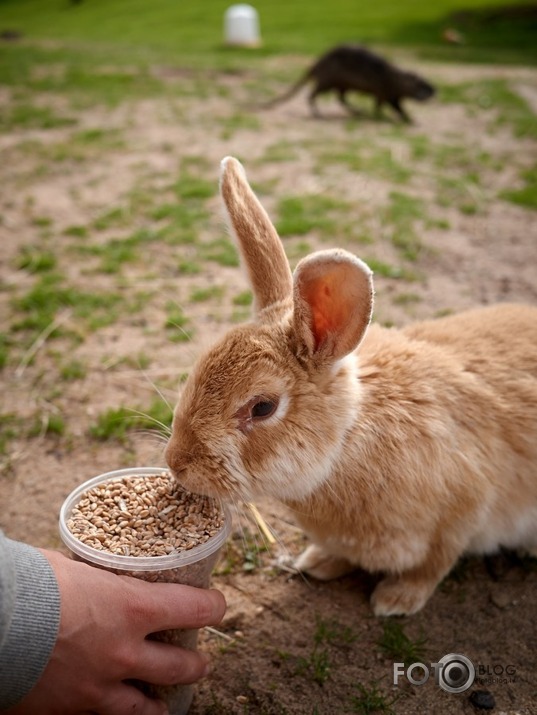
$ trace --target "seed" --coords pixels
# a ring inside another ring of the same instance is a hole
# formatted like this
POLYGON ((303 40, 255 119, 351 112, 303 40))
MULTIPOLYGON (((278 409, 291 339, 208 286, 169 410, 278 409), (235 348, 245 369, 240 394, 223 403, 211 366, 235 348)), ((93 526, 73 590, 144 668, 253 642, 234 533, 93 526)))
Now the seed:
POLYGON ((142 555, 159 556, 178 551, 191 549, 218 533, 224 522, 223 513, 211 499, 179 490, 170 474, 164 473, 141 477, 134 475, 121 478, 87 491, 73 510, 67 526, 76 538, 98 549, 122 555, 142 555))

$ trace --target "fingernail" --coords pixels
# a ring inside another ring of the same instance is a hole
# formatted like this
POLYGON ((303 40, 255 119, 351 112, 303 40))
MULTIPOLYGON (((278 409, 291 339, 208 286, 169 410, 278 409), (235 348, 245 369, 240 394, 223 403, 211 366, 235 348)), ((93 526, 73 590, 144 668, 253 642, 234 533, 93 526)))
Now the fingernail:
POLYGON ((212 670, 212 667, 210 662, 207 662, 204 669, 202 676, 203 677, 208 677, 210 674, 212 670))

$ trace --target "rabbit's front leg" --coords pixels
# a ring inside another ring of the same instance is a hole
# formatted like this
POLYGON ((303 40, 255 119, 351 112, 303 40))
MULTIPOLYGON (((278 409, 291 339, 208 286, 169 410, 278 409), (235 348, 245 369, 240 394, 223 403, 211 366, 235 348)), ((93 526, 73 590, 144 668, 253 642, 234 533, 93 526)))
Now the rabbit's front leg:
POLYGON ((385 577, 378 583, 371 597, 371 602, 375 616, 410 615, 416 613, 424 606, 442 579, 456 563, 457 555, 453 553, 450 558, 442 547, 438 547, 438 551, 430 550, 434 553, 444 553, 443 557, 430 557, 420 565, 396 575, 392 574, 385 577))
POLYGON ((346 559, 337 557, 329 553, 317 544, 310 544, 295 561, 293 565, 298 571, 303 572, 319 580, 324 581, 335 579, 349 573, 357 568, 346 559))

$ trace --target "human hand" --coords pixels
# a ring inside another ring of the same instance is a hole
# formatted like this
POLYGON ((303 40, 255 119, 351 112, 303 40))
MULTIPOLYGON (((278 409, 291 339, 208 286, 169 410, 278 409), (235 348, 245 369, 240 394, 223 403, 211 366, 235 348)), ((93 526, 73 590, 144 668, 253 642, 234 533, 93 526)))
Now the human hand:
POLYGON ((69 559, 58 552, 42 550, 56 573, 61 596, 61 612, 59 632, 54 650, 40 680, 19 705, 7 711, 6 715, 133 715, 163 715, 167 712, 164 703, 146 696, 127 680, 139 680, 158 685, 170 685, 194 682, 208 673, 208 660, 203 654, 146 638, 149 634, 168 629, 191 629, 218 624, 225 613, 225 601, 221 592, 174 584, 145 582, 131 577, 121 576, 69 559))

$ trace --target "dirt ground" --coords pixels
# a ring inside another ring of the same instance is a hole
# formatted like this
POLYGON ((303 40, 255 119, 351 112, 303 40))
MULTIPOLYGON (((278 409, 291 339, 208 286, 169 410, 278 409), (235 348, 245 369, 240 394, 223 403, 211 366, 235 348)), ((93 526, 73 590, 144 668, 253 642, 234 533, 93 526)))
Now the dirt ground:
MULTIPOLYGON (((121 141, 105 150, 51 154, 72 137, 73 127, 15 128, 0 136, 2 203, 0 237, 2 330, 8 335, 9 357, 2 373, 3 470, 0 479, 1 526, 9 535, 42 546, 62 548, 57 531, 58 512, 65 497, 80 481, 121 466, 162 465, 163 442, 148 433, 130 433, 122 440, 98 440, 88 432, 105 409, 149 405, 159 394, 173 405, 181 379, 200 350, 237 320, 237 298, 248 286, 238 267, 203 258, 196 273, 179 268, 179 261, 198 261, 199 248, 225 235, 217 191, 219 161, 228 153, 240 157, 269 212, 276 217, 280 199, 287 196, 331 196, 346 202, 352 215, 336 216, 332 238, 312 228, 306 235, 285 239, 293 263, 307 249, 340 245, 399 269, 390 275, 377 274, 376 319, 393 325, 497 301, 537 302, 537 229, 534 211, 501 199, 501 192, 521 186, 521 173, 535 162, 537 144, 500 120, 495 105, 434 100, 423 105, 407 104, 417 123, 404 127, 366 117, 349 122, 335 103, 325 103, 326 121, 310 119, 303 94, 273 110, 248 112, 243 108, 257 77, 245 74, 212 75, 200 96, 193 92, 79 109, 62 96, 38 95, 33 100, 73 117, 77 130, 118 131, 121 141), (117 272, 102 271, 98 249, 113 239, 160 225, 150 209, 171 199, 170 188, 184 166, 216 187, 204 203, 209 218, 200 218, 194 241, 180 245, 164 240, 140 244, 137 260, 125 261, 117 272), (24 314, 20 302, 41 277, 20 264, 23 247, 34 253, 53 253, 64 279, 78 290, 96 294, 114 292, 125 302, 109 324, 93 329, 74 303, 57 308, 50 331, 34 332, 14 327, 24 314), (391 191, 406 192, 426 203, 428 214, 401 220, 394 230, 411 230, 421 243, 417 257, 402 256, 383 217, 391 191), (169 300, 184 310, 194 334, 189 342, 170 341, 166 320, 169 300), (373 162, 360 167, 327 159, 330 152, 357 153, 373 146, 373 162), (399 185, 374 157, 382 155, 411 171, 399 185), (124 222, 93 230, 97 217, 120 206, 124 222), (439 200, 437 188, 443 177, 452 178, 453 200, 439 200), (220 290, 204 300, 191 297, 216 285, 220 290), (75 379, 65 377, 73 362, 84 368, 75 379), (366 228, 374 243, 354 241, 366 228), (56 435, 50 427, 59 416, 65 425, 56 435), (448 150, 420 155, 417 146, 448 150)), ((476 712, 469 695, 479 689, 493 694, 496 712, 511 715, 537 714, 537 565, 511 554, 464 560, 418 615, 396 620, 427 665, 452 652, 470 657, 482 680, 460 695, 446 692, 431 680, 413 687, 405 677, 393 685, 393 665, 399 657, 383 643, 386 623, 372 616, 368 603, 375 577, 360 572, 327 584, 291 574, 284 565, 304 547, 304 539, 281 505, 267 501, 257 505, 277 539, 267 547, 244 508, 212 582, 225 593, 229 610, 219 629, 201 633, 201 647, 213 656, 213 673, 197 688, 192 715, 235 713, 333 715, 341 713, 454 714, 476 712)), ((537 74, 534 69, 440 65, 414 65, 445 86, 503 78, 537 113, 537 74)), ((193 81, 168 67, 154 70, 172 84, 193 81)), ((12 101, 11 90, 0 87, 0 103, 12 101)))

